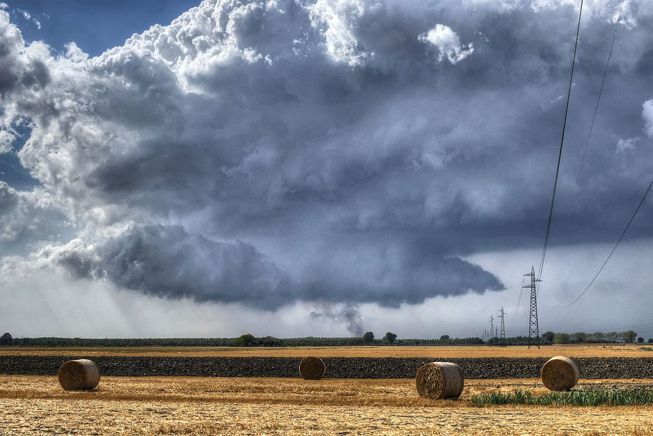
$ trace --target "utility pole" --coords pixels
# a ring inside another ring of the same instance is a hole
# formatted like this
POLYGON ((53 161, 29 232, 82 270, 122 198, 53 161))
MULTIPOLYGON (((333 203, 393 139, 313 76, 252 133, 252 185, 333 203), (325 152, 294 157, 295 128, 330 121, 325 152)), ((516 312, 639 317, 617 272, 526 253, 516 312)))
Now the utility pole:
POLYGON ((542 281, 537 279, 535 273, 533 266, 530 273, 523 275, 530 278, 530 284, 522 287, 530 289, 530 304, 529 327, 529 332, 528 347, 535 346, 540 347, 539 327, 537 301, 537 283, 542 281))
POLYGON ((499 312, 499 317, 501 321, 500 326, 500 334, 499 338, 500 338, 502 343, 505 343, 506 338, 505 323, 505 314, 504 307, 502 306, 500 311, 499 312))
POLYGON ((490 318, 490 338, 492 338, 495 332, 494 325, 494 318, 492 315, 490 318))

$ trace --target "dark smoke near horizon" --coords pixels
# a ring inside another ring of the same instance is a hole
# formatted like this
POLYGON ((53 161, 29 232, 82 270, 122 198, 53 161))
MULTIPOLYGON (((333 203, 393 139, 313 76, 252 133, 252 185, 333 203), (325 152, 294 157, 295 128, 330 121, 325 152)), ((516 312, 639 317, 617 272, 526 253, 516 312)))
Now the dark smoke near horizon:
POLYGON ((311 318, 316 319, 325 317, 346 325, 347 331, 355 337, 361 337, 365 331, 363 320, 358 305, 354 304, 333 305, 333 304, 322 303, 316 306, 316 308, 310 312, 311 318))

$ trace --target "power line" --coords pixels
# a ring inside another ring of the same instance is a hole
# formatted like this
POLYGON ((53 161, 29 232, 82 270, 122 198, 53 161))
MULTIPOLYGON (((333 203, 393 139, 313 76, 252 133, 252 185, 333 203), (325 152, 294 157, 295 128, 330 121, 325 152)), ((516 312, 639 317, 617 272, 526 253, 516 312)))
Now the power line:
POLYGON ((585 294, 592 286, 605 267, 620 244, 624 238, 634 220, 645 201, 649 193, 653 187, 653 180, 649 185, 647 189, 641 199, 638 205, 620 236, 616 243, 610 252, 597 272, 582 292, 578 295, 576 299, 568 305, 571 306, 581 299, 585 294))
POLYGON ((552 220, 559 176, 563 149, 569 109, 570 99, 573 82, 576 60, 580 31, 581 22, 584 0, 581 0, 577 28, 570 77, 564 115, 564 118, 562 130, 555 176, 553 190, 547 223, 543 250, 537 278, 541 279, 547 251, 549 240, 552 220))
POLYGON ((591 143, 591 139, 597 116, 599 107, 604 89, 612 56, 620 19, 621 19, 622 12, 625 1, 621 3, 616 21, 615 20, 612 39, 602 80, 596 103, 594 110, 589 132, 579 167, 579 172, 583 168, 589 148, 591 143))

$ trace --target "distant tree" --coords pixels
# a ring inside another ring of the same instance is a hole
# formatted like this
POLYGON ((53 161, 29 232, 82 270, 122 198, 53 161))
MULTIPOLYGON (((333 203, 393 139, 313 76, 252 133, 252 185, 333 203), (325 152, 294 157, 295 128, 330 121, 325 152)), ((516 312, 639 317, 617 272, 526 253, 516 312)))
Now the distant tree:
POLYGON ((644 343, 644 338, 642 337, 638 337, 637 340, 638 343, 644 343))
POLYGON ((623 332, 623 338, 625 342, 629 343, 633 343, 635 340, 637 336, 637 333, 634 331, 631 330, 623 332))
POLYGON ((271 336, 267 336, 265 337, 259 338, 255 338, 254 340, 254 344, 266 347, 275 347, 282 346, 282 341, 279 339, 271 336))
POLYGON ((243 334, 237 339, 236 343, 241 346, 249 346, 254 345, 256 339, 253 335, 249 334, 243 334))
POLYGON ((385 335, 384 339, 387 343, 391 344, 394 343, 395 339, 396 339, 397 335, 391 332, 387 332, 385 335))
POLYGON ((0 345, 11 345, 13 340, 12 335, 9 333, 4 333, 0 338, 0 345))
POLYGON ((373 332, 367 332, 363 335, 363 339, 365 343, 369 343, 373 342, 374 338, 374 336, 373 332))
POLYGON ((553 343, 556 344, 568 344, 570 341, 570 335, 566 333, 555 333, 553 343))
POLYGON ((450 336, 448 335, 442 335, 440 338, 441 341, 446 341, 450 339, 450 336))
POLYGON ((541 335, 542 337, 542 338, 545 342, 552 343, 554 339, 555 333, 551 331, 547 331, 541 335))
POLYGON ((587 334, 583 332, 576 332, 578 333, 573 333, 570 338, 571 342, 579 343, 583 343, 587 341, 587 334))
POLYGON ((653 343, 653 338, 649 338, 647 342, 649 343, 653 343))
POLYGON ((592 339, 592 342, 598 342, 596 343, 606 342, 607 340, 606 336, 604 333, 600 332, 596 332, 591 335, 592 339))

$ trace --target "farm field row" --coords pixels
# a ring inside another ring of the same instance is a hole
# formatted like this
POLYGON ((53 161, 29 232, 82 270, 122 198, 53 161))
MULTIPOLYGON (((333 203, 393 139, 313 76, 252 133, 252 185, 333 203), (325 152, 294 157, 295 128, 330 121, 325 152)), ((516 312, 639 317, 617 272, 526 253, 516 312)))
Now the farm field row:
POLYGON ((367 346, 345 347, 287 347, 283 348, 243 347, 108 347, 57 348, 53 347, 0 347, 0 355, 75 356, 79 355, 90 356, 194 357, 303 357, 309 355, 320 357, 355 357, 450 358, 539 357, 546 358, 556 355, 564 355, 577 358, 590 357, 653 357, 653 351, 641 344, 617 345, 564 345, 544 346, 540 348, 521 346, 495 347, 491 346, 367 346))
MULTIPOLYGON (((3 430, 9 434, 58 432, 95 433, 175 433, 236 434, 285 433, 304 434, 312 432, 327 433, 368 433, 372 431, 387 433, 509 434, 514 433, 547 434, 554 433, 609 433, 616 434, 653 432, 652 407, 603 407, 599 408, 514 406, 472 407, 469 400, 473 394, 524 388, 539 394, 545 391, 538 379, 469 380, 460 401, 431 401, 418 398, 413 380, 325 380, 314 382, 292 379, 264 378, 104 377, 96 392, 63 392, 54 377, 32 376, 0 376, 0 407, 3 412, 3 430)), ((617 380, 583 381, 580 386, 602 385, 619 387, 637 385, 653 386, 653 380, 617 380)))

